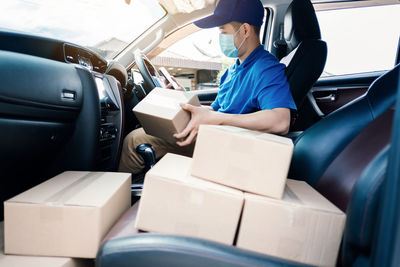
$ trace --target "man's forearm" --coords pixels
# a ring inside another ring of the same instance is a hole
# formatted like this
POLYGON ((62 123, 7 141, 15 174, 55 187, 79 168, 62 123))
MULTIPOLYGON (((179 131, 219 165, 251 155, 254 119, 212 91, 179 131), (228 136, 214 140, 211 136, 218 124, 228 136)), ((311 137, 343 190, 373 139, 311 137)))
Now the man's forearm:
POLYGON ((248 114, 229 114, 216 112, 214 117, 211 122, 212 124, 227 125, 235 126, 244 128, 252 130, 256 130, 269 133, 281 134, 285 134, 288 132, 290 123, 290 113, 289 109, 283 108, 279 108, 275 109, 269 110, 264 110, 248 114))

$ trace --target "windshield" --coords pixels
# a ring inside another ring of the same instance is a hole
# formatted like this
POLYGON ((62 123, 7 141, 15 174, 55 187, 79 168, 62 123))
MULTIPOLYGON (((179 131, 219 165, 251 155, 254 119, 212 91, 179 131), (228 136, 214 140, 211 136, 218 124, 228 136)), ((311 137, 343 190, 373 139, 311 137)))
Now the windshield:
POLYGON ((76 44, 93 49, 101 55, 108 59, 112 59, 131 42, 166 14, 165 10, 160 6, 156 0, 58 0, 13 0, 11 1, 0 1, 0 8, 1 12, 0 21, 0 29, 10 30, 29 33, 36 35, 58 39, 76 44))

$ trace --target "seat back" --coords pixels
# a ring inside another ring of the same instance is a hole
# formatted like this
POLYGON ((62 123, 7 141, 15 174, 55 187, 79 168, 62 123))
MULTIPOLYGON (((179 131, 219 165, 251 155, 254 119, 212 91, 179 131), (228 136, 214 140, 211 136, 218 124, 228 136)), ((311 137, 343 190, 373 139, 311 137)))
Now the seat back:
POLYGON ((363 266, 369 266, 370 259, 378 227, 377 218, 378 218, 381 193, 388 163, 389 149, 387 145, 364 170, 357 181, 352 191, 351 197, 348 205, 346 225, 343 239, 341 256, 339 260, 341 266, 350 266, 354 265, 363 266))
POLYGON ((313 6, 309 0, 294 0, 289 6, 286 13, 284 21, 284 37, 286 45, 284 49, 286 49, 286 56, 280 60, 287 66, 286 73, 293 97, 298 108, 300 108, 305 98, 307 93, 320 76, 324 68, 327 55, 327 47, 325 42, 321 40, 321 34, 317 18, 313 6))
POLYGON ((400 64, 373 82, 366 94, 351 102, 320 120, 301 134, 295 141, 295 146, 292 163, 289 172, 289 177, 296 179, 304 180, 315 187, 328 168, 338 156, 362 130, 374 120, 390 109, 395 102, 396 98, 396 86, 399 75, 400 64))
POLYGON ((347 218, 342 247, 342 252, 339 259, 340 265, 347 266, 357 265, 364 266, 370 261, 371 253, 377 227, 377 218, 381 187, 384 178, 387 165, 388 147, 391 141, 391 132, 394 114, 394 104, 396 100, 398 84, 400 73, 400 65, 397 66, 380 77, 372 84, 366 94, 324 118, 308 129, 295 141, 295 150, 289 177, 297 179, 305 180, 341 209, 347 213, 347 218))

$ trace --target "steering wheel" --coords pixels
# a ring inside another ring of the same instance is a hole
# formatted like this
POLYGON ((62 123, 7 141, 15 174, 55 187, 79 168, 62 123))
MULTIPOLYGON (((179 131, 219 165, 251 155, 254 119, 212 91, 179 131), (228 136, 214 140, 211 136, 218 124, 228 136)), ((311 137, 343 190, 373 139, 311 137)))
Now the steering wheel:
POLYGON ((138 68, 144 80, 142 85, 145 92, 147 94, 153 89, 157 86, 156 85, 153 80, 152 76, 154 77, 158 77, 160 76, 158 72, 154 66, 148 58, 144 55, 140 49, 137 49, 134 53, 135 61, 138 68))

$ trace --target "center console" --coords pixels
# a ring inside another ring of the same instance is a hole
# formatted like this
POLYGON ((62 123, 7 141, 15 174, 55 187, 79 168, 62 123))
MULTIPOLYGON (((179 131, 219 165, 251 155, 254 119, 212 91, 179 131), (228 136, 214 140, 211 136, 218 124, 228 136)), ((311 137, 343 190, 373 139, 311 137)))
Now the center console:
POLYGON ((121 97, 122 93, 120 84, 113 76, 97 73, 93 73, 93 77, 98 91, 101 112, 99 132, 98 150, 96 162, 96 169, 100 171, 115 171, 118 167, 120 149, 122 145, 123 121, 123 106, 121 97))

